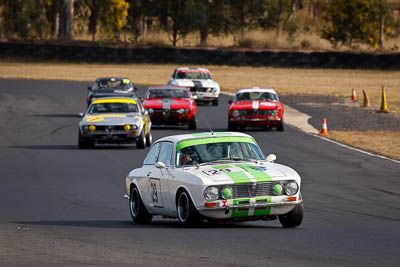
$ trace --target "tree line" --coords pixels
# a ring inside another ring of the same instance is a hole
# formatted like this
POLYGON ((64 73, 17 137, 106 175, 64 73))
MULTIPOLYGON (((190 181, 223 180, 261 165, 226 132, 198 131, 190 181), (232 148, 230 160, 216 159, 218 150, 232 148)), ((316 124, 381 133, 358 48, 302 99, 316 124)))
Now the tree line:
POLYGON ((0 8, 1 16, 0 33, 3 38, 28 40, 47 39, 73 40, 75 31, 87 31, 95 42, 99 32, 105 33, 108 39, 116 41, 120 40, 122 31, 131 33, 131 42, 138 43, 143 35, 150 30, 159 30, 167 32, 172 45, 176 46, 178 40, 183 39, 190 34, 195 33, 199 34, 199 45, 205 46, 210 35, 216 36, 230 34, 241 37, 249 30, 276 31, 277 36, 283 32, 293 39, 299 31, 307 32, 312 31, 317 32, 321 37, 330 41, 334 47, 340 45, 351 46, 357 43, 364 43, 374 47, 381 47, 386 38, 399 36, 399 22, 393 15, 393 4, 382 0, 224 0, 0 0, 0 8), (299 10, 306 11, 307 17, 297 15, 299 10))

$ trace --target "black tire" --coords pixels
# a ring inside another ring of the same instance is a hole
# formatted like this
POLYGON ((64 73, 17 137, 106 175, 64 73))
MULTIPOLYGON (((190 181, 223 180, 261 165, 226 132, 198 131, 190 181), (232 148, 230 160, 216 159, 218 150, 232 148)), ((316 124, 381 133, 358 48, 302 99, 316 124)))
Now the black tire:
POLYGON ((231 131, 236 131, 237 129, 237 125, 236 125, 228 120, 228 130, 231 131))
POLYGON ((212 105, 214 106, 218 106, 219 101, 218 98, 213 100, 212 101, 212 105))
POLYGON ((146 146, 150 147, 152 143, 152 139, 153 141, 151 132, 150 130, 146 136, 146 146))
POLYGON ((136 147, 140 149, 144 149, 146 145, 146 137, 144 133, 144 129, 143 129, 136 143, 136 147))
POLYGON ((141 224, 147 224, 151 222, 153 215, 149 214, 146 208, 143 203, 137 188, 136 186, 132 186, 130 191, 129 204, 129 208, 132 219, 134 223, 141 224))
POLYGON ((293 228, 298 226, 302 223, 303 219, 303 203, 296 205, 289 213, 282 215, 278 216, 279 218, 279 220, 283 227, 288 228, 293 228))
POLYGON ((185 227, 190 227, 200 222, 200 217, 187 191, 182 189, 178 192, 177 196, 176 205, 179 224, 185 227))
POLYGON ((78 141, 78 145, 79 149, 86 149, 94 147, 94 141, 88 138, 83 137, 79 129, 78 141))
POLYGON ((284 131, 284 124, 282 120, 277 126, 277 128, 276 126, 277 131, 284 131))
POLYGON ((188 128, 190 130, 195 130, 197 127, 197 120, 195 115, 194 114, 190 120, 189 119, 188 128))

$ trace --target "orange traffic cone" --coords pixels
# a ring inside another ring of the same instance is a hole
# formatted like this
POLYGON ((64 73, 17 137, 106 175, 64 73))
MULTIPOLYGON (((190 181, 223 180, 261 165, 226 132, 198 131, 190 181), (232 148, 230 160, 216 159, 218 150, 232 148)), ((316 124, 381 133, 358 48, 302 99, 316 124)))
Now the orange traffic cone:
POLYGON ((355 88, 352 88, 352 92, 351 99, 353 101, 357 101, 356 91, 355 88))
POLYGON ((323 121, 322 130, 321 128, 320 135, 324 136, 328 135, 327 122, 326 118, 324 118, 323 121))

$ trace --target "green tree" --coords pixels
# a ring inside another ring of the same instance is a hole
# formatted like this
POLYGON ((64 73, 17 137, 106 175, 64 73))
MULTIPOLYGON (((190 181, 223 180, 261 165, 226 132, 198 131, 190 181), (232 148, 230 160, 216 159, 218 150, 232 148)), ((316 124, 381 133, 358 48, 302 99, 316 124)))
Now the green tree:
POLYGON ((331 0, 327 6, 326 6, 323 18, 325 20, 326 24, 322 31, 321 37, 330 41, 335 48, 340 44, 352 47, 354 43, 365 43, 376 48, 379 44, 380 36, 383 40, 383 35, 381 35, 381 25, 383 26, 382 33, 387 35, 392 31, 393 19, 390 6, 379 0, 354 0, 350 1, 342 0, 331 0))

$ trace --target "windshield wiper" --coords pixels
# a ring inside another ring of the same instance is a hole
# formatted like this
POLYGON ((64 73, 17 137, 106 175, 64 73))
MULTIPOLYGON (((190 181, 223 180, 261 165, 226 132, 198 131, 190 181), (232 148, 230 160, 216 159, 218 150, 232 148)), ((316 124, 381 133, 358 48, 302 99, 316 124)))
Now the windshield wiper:
POLYGON ((198 166, 202 166, 216 163, 221 163, 230 162, 233 160, 229 159, 218 159, 220 160, 208 161, 210 162, 205 162, 198 164, 198 166))

